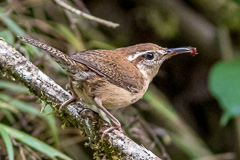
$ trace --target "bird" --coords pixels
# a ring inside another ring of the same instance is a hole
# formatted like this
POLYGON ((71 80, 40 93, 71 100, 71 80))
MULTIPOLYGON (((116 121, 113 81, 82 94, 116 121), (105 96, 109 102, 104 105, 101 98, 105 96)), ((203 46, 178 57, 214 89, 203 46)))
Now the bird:
POLYGON ((60 110, 69 104, 76 100, 81 100, 89 104, 94 105, 104 112, 111 121, 112 126, 104 131, 101 137, 102 141, 106 134, 115 129, 122 131, 120 122, 107 110, 110 109, 116 109, 125 107, 136 102, 143 97, 144 94, 147 90, 150 83, 158 72, 160 67, 163 62, 171 57, 179 54, 188 53, 194 55, 198 54, 196 48, 192 47, 167 48, 151 43, 142 43, 131 46, 118 48, 113 50, 89 50, 83 51, 70 55, 65 54, 59 50, 37 40, 27 37, 23 37, 17 36, 25 43, 27 43, 44 50, 52 56, 53 58, 62 68, 66 70, 69 78, 68 88, 72 94, 72 97, 60 106, 60 110))

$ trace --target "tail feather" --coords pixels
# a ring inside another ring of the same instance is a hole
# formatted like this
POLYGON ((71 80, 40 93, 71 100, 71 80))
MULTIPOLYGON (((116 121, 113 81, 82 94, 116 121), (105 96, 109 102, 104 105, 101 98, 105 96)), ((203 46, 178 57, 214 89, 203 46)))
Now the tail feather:
POLYGON ((46 44, 39 41, 31 38, 18 36, 18 38, 19 38, 25 43, 27 43, 44 50, 48 52, 54 59, 62 68, 66 69, 71 72, 71 66, 76 63, 72 61, 74 60, 69 59, 71 58, 70 57, 59 50, 46 44))

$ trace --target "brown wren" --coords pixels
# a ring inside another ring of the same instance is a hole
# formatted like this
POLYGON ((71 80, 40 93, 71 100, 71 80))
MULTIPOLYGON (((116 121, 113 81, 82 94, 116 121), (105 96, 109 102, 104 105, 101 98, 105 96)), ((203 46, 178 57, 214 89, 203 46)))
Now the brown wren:
POLYGON ((156 75, 162 63, 169 58, 175 55, 185 53, 189 53, 193 55, 197 54, 196 48, 190 47, 174 48, 170 49, 161 47, 155 44, 149 43, 143 43, 132 46, 120 48, 113 50, 94 50, 82 51, 69 56, 58 50, 52 47, 33 39, 24 37, 19 37, 25 42, 42 49, 48 52, 62 68, 66 69, 70 80, 69 83, 69 87, 73 97, 61 105, 60 109, 75 100, 81 99, 87 103, 96 105, 100 109, 108 116, 112 123, 112 127, 106 129, 103 133, 102 138, 109 132, 114 129, 121 130, 121 123, 106 109, 115 109, 128 106, 142 98, 154 76, 156 75))

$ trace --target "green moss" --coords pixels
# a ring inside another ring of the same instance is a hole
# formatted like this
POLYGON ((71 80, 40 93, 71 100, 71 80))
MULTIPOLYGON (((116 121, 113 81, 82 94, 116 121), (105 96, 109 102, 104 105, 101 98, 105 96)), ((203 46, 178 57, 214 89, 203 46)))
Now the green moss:
POLYGON ((120 159, 126 156, 117 148, 112 146, 110 143, 106 142, 98 142, 96 143, 90 143, 89 146, 95 151, 93 155, 93 158, 97 160, 100 159, 115 160, 120 159))

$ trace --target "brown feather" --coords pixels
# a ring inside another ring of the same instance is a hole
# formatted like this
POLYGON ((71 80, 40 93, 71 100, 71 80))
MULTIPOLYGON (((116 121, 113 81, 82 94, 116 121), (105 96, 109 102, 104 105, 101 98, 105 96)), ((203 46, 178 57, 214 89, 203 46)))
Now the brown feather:
POLYGON ((114 51, 108 50, 90 50, 86 52, 85 51, 81 52, 75 54, 70 57, 71 59, 76 61, 85 65, 89 68, 94 71, 101 76, 105 77, 112 83, 129 91, 133 93, 136 93, 142 89, 144 84, 144 80, 141 73, 139 71, 134 65, 125 58, 124 58, 120 55, 115 53, 114 51))

